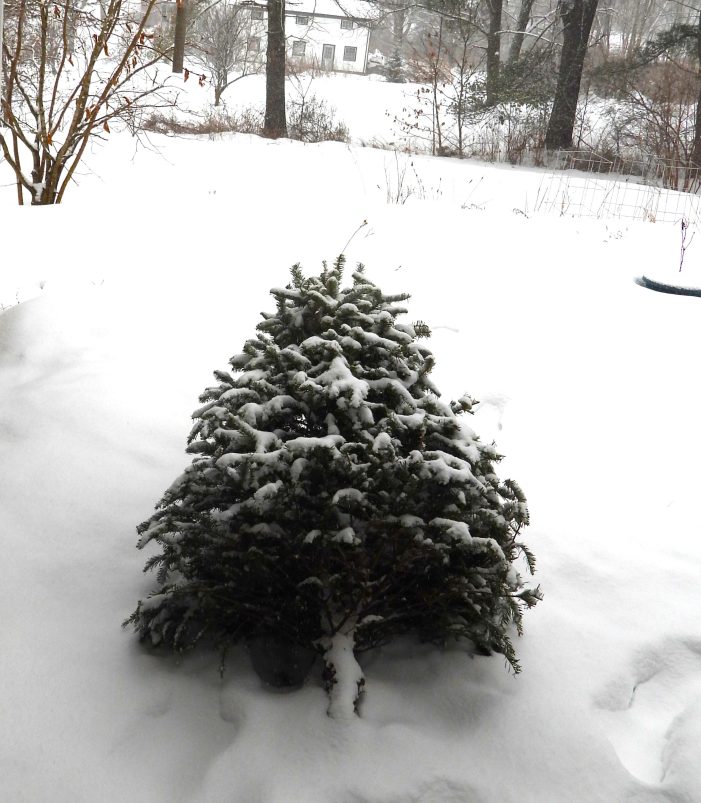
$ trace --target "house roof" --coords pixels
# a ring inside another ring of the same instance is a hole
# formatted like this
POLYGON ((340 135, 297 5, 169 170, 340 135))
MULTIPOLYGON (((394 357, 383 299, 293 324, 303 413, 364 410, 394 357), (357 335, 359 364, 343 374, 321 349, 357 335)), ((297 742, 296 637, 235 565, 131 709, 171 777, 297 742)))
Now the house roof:
POLYGON ((286 12, 291 13, 302 13, 341 18, 350 17, 355 19, 368 20, 378 17, 378 8, 376 4, 365 0, 286 0, 286 12))

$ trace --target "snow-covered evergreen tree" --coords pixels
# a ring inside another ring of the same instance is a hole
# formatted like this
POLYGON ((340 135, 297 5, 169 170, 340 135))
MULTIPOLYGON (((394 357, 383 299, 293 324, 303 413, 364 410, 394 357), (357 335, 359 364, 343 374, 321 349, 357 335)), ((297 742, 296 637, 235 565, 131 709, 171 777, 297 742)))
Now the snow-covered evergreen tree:
POLYGON ((182 651, 202 638, 221 647, 258 636, 274 637, 323 651, 332 716, 351 716, 364 680, 354 655, 405 633, 439 644, 455 638, 470 639, 480 652, 501 652, 515 670, 519 668, 509 634, 513 626, 520 633, 522 610, 539 600, 539 590, 525 587, 513 563, 523 554, 531 571, 533 559, 518 537, 529 519, 524 496, 514 481, 499 481, 493 466, 500 458, 493 446, 481 442, 459 419, 474 403, 468 395, 451 404, 442 401, 429 376, 435 359, 418 340, 430 334, 426 325, 397 323, 408 295, 386 296, 358 268, 351 287, 341 288, 343 257, 317 277, 305 278, 297 265, 292 270, 292 284, 272 291, 278 311, 264 315, 257 333, 230 362, 233 372, 215 371, 218 384, 205 390, 188 440, 193 462, 164 494, 156 513, 139 527, 139 548, 155 540, 160 549, 145 566, 158 569, 158 589, 140 602, 128 621, 154 644, 164 643, 182 651))

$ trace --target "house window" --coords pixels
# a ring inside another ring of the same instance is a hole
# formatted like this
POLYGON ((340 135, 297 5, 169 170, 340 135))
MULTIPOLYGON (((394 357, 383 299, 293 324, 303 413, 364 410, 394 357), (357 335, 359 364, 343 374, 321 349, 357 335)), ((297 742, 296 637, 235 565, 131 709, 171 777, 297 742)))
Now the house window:
POLYGON ((251 20, 263 20, 264 18, 263 10, 261 9, 252 9, 251 12, 251 20))
POLYGON ((306 16, 299 15, 295 17, 295 21, 297 25, 300 25, 305 26, 309 24, 309 18, 310 17, 306 16))
POLYGON ((260 53, 260 37, 252 37, 248 39, 248 49, 250 53, 260 53))
POLYGON ((352 30, 354 26, 353 20, 347 19, 342 19, 340 25, 341 29, 347 29, 352 30))
POLYGON ((347 46, 344 49, 343 60, 349 62, 355 62, 357 57, 357 47, 347 46))
POLYGON ((292 56, 302 58, 305 56, 306 42, 301 40, 293 41, 292 50, 292 56))

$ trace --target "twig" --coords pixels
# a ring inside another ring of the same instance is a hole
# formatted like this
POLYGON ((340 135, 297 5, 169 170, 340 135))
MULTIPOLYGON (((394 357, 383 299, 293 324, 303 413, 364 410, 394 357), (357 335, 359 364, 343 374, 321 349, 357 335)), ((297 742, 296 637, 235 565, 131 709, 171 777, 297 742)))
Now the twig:
POLYGON ((686 250, 691 244, 694 238, 696 231, 692 232, 691 237, 687 243, 689 224, 684 216, 681 220, 681 242, 680 255, 679 272, 682 271, 686 250))
POLYGON ((368 220, 364 220, 353 233, 346 243, 344 247, 342 248, 340 253, 345 253, 346 250, 351 242, 362 228, 368 225, 368 220))

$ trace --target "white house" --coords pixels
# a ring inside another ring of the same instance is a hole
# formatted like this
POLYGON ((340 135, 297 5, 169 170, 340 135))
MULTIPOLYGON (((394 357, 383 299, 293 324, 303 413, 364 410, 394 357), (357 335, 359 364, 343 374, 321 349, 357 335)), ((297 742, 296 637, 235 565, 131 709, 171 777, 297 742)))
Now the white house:
MULTIPOLYGON (((363 0, 287 0, 285 10, 285 32, 287 44, 287 57, 291 63, 314 66, 322 70, 361 73, 366 73, 371 22, 378 16, 377 6, 363 0)), ((264 0, 223 0, 234 5, 238 5, 249 18, 247 54, 264 53, 267 27, 267 12, 264 0)), ((165 29, 173 25, 175 17, 175 0, 159 0, 149 20, 150 28, 165 29)))
MULTIPOLYGON (((323 70, 362 73, 366 72, 371 21, 377 13, 372 4, 360 0, 288 0, 285 9, 285 30, 288 58, 291 62, 313 65, 323 70)), ((250 3, 252 48, 264 49, 267 12, 262 4, 250 3)))

